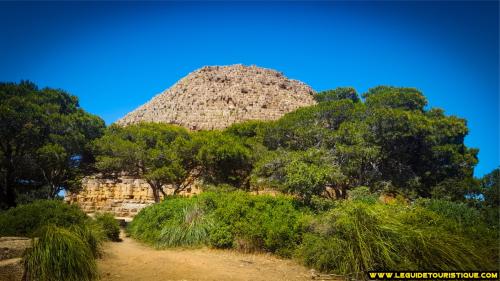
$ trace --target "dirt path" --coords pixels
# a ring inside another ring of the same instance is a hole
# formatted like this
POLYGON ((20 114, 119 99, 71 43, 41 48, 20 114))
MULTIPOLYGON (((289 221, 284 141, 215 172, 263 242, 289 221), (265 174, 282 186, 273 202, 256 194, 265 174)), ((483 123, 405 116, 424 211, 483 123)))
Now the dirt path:
POLYGON ((182 249, 156 250, 141 244, 130 238, 124 238, 122 242, 113 243, 109 242, 105 246, 105 252, 103 258, 98 263, 101 281, 153 281, 194 280, 242 280, 260 280, 264 281, 273 280, 311 280, 309 270, 289 260, 283 260, 264 254, 244 254, 232 251, 205 249, 182 249))

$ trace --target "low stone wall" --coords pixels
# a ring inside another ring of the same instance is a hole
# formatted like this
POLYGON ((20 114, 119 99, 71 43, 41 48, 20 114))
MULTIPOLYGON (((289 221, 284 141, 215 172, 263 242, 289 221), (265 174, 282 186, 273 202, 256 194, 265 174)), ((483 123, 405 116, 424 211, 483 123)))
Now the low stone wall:
MULTIPOLYGON (((77 204, 87 213, 106 212, 114 214, 117 217, 126 217, 130 218, 134 216, 143 208, 154 203, 154 199, 151 188, 144 180, 131 177, 123 176, 114 179, 106 178, 102 178, 98 176, 87 177, 82 180, 82 190, 77 193, 67 193, 65 199, 68 203, 77 204)), ((195 184, 191 185, 188 189, 179 194, 190 195, 200 193, 201 189, 196 181, 195 184)), ((168 195, 172 194, 173 190, 167 187, 165 190, 168 195)))

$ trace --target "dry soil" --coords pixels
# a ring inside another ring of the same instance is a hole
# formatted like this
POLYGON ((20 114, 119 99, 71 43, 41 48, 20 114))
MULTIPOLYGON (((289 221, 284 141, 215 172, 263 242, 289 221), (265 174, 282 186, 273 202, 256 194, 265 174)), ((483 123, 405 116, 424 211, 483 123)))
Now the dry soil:
POLYGON ((98 261, 99 270, 102 281, 159 281, 188 280, 235 280, 239 281, 248 280, 256 281, 281 280, 311 280, 311 275, 308 269, 289 260, 285 260, 264 254, 245 254, 233 251, 208 249, 179 249, 157 250, 142 244, 130 238, 124 237, 122 242, 106 242, 103 258, 98 261))

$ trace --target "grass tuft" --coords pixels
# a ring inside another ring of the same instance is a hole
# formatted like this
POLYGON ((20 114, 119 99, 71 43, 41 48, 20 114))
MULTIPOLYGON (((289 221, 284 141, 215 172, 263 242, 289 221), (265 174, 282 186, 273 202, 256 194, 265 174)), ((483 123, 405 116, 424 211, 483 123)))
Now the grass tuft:
POLYGON ((157 246, 162 247, 189 246, 198 246, 206 244, 209 239, 209 234, 213 225, 212 221, 196 203, 195 205, 183 208, 178 219, 166 222, 163 227, 160 234, 157 246))
POLYGON ((79 235, 69 230, 51 225, 49 225, 41 229, 39 238, 33 240, 33 247, 26 252, 24 258, 24 262, 28 280, 45 281, 91 281, 97 279, 97 268, 93 254, 87 243, 81 239, 79 235))

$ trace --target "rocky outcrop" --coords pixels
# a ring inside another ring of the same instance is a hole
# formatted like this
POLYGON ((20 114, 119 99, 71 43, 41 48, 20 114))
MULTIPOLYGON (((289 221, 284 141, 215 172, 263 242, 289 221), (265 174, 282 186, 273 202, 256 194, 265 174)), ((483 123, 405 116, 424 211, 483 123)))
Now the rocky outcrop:
POLYGON ((169 89, 156 96, 149 102, 141 106, 115 123, 123 125, 133 124, 145 121, 177 124, 192 130, 202 130, 222 129, 234 123, 250 120, 276 120, 285 114, 298 108, 315 104, 313 97, 314 92, 311 87, 299 81, 286 78, 283 74, 274 70, 254 66, 233 65, 229 66, 207 66, 193 72, 179 81, 169 89))
MULTIPOLYGON (((65 199, 68 203, 78 204, 84 212, 89 213, 104 212, 111 213, 118 217, 130 218, 134 216, 143 208, 154 203, 154 198, 150 187, 145 180, 124 176, 120 176, 116 178, 103 178, 99 176, 86 177, 82 181, 82 190, 77 193, 67 193, 65 199)), ((201 191, 199 182, 195 182, 179 194, 183 195, 187 195, 199 193, 201 191)), ((172 194, 172 190, 166 185, 165 190, 167 195, 172 194)))
POLYGON ((31 239, 22 237, 0 237, 0 281, 19 281, 23 280, 24 269, 22 261, 22 255, 24 254, 25 250, 32 246, 31 239))

